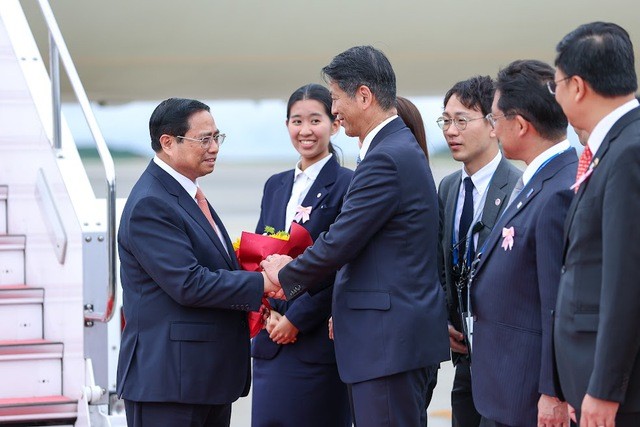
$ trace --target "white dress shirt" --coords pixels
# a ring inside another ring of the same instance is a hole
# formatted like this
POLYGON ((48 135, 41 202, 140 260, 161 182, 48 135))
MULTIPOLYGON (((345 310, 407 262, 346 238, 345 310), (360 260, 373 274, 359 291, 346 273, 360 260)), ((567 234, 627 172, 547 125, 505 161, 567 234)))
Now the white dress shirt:
POLYGON ((533 177, 540 167, 546 162, 554 156, 559 154, 571 148, 570 142, 566 138, 565 140, 554 145, 543 152, 536 157, 526 168, 522 176, 522 180, 525 187, 533 177))
POLYGON ((390 122, 399 116, 397 115, 393 115, 382 122, 368 133, 362 142, 360 150, 359 155, 360 160, 363 160, 369 148, 372 141, 380 130, 390 122))
POLYGON ((285 227, 288 230, 292 221, 296 214, 298 206, 302 203, 321 170, 331 158, 332 154, 329 155, 307 167, 304 171, 300 169, 300 162, 297 163, 294 172, 294 177, 291 195, 286 208, 285 227))
MULTIPOLYGON (((193 200, 199 210, 200 208, 195 197, 198 188, 198 184, 194 182, 190 179, 183 175, 178 172, 158 157, 154 155, 153 162, 166 172, 174 178, 185 190, 190 196, 193 200)), ((217 225, 213 227, 224 248, 228 251, 227 247, 219 226, 217 225)))
POLYGON ((595 156, 606 135, 617 121, 628 112, 640 105, 637 99, 633 99, 614 110, 602 119, 594 128, 590 135, 587 143, 593 155, 595 156))

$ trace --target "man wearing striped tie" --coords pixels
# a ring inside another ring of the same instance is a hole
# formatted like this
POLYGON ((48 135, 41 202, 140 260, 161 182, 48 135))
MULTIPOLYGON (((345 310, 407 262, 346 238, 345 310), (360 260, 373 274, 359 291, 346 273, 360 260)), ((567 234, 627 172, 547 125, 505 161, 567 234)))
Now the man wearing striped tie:
POLYGON ((640 212, 640 109, 635 94, 638 87, 635 70, 633 46, 628 33, 616 24, 595 22, 583 25, 567 35, 557 46, 555 78, 548 85, 573 126, 589 134, 573 189, 576 193, 565 224, 563 262, 554 323, 555 356, 561 392, 575 411, 581 426, 640 426, 640 228, 637 223, 640 212))

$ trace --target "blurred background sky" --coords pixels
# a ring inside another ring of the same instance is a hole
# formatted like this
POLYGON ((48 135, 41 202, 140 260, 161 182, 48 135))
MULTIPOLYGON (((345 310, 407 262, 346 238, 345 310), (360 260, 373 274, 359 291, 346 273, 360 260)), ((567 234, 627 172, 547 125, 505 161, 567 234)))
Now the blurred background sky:
MULTIPOLYGON (((267 100, 204 100, 210 107, 218 128, 227 135, 221 151, 221 160, 235 163, 264 161, 295 162, 297 154, 292 148, 285 124, 286 114, 286 101, 268 98, 267 100)), ((159 102, 144 101, 112 106, 93 105, 96 116, 109 147, 120 154, 129 153, 146 157, 152 157, 148 127, 148 120, 153 110, 159 102)), ((449 152, 442 132, 435 123, 442 111, 442 97, 415 97, 411 99, 420 110, 425 123, 429 152, 435 154, 449 152)), ((69 103, 64 105, 64 114, 80 148, 94 147, 94 145, 78 104, 69 103)), ((342 128, 338 135, 333 138, 333 142, 341 149, 346 159, 355 158, 358 153, 357 139, 347 137, 342 128)), ((570 128, 570 139, 574 145, 578 144, 576 136, 570 128)))

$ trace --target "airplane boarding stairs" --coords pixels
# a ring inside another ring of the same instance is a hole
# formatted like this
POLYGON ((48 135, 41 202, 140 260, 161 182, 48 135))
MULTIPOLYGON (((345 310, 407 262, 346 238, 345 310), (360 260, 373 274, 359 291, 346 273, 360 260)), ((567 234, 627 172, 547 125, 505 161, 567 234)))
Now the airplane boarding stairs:
MULTIPOLYGON (((106 324, 115 308, 111 280, 115 281, 113 244, 115 217, 115 201, 96 199, 66 123, 55 118, 59 107, 59 88, 56 75, 49 76, 19 2, 15 0, 0 0, 0 425, 26 426, 55 425, 84 427, 126 425, 122 416, 110 414, 108 390, 114 390, 115 364, 119 343, 119 316, 115 316, 113 324, 106 324)), ((72 84, 77 75, 65 60, 66 47, 58 34, 55 42, 72 84)), ((50 9, 45 0, 40 0, 45 16, 50 9)), ((48 23, 50 34, 60 31, 48 23)), ((57 73, 57 59, 49 68, 57 73)), ((109 156, 105 168, 109 184, 109 161, 109 156)), ((83 99, 75 90, 82 105, 83 99)))

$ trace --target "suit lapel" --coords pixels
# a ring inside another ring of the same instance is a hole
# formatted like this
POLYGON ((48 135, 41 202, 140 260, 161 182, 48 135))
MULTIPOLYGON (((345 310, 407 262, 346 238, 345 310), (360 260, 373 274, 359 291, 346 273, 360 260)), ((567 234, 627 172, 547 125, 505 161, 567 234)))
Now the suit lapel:
MULTIPOLYGON (((229 267, 235 268, 234 264, 225 248, 219 238, 199 207, 186 191, 180 187, 182 191, 178 196, 178 201, 181 207, 201 226, 216 248, 222 255, 229 267)), ((225 229, 222 227, 220 219, 209 204, 209 208, 216 224, 227 241, 229 239, 225 229)))
POLYGON ((444 231, 446 240, 449 244, 444 248, 448 258, 450 258, 453 245, 456 243, 453 235, 454 231, 454 225, 459 189, 461 182, 461 172, 459 172, 456 179, 454 179, 451 185, 446 190, 447 194, 446 195, 445 216, 444 231))
POLYGON ((335 182, 339 165, 335 159, 334 155, 323 167, 309 190, 301 205, 307 207, 311 206, 311 215, 313 215, 314 210, 320 207, 322 202, 328 194, 328 190, 335 182))
MULTIPOLYGON (((388 136, 395 132, 399 131, 403 128, 407 128, 405 124, 399 116, 397 118, 391 121, 380 130, 373 139, 370 145, 369 150, 373 149, 383 140, 388 136)), ((366 154, 365 157, 366 160, 366 154)))
MULTIPOLYGON (((273 217, 277 219, 273 224, 266 224, 273 227, 277 230, 288 230, 290 225, 291 224, 285 224, 286 218, 286 211, 287 205, 291 196, 294 175, 293 171, 284 174, 281 180, 279 186, 274 189, 271 202, 270 203, 271 209, 275 210, 273 217)), ((262 233, 265 230, 258 230, 262 233)))
MULTIPOLYGON (((148 166, 147 171, 157 178, 163 185, 168 192, 177 198, 179 204, 203 229, 212 241, 217 249, 222 255, 229 267, 236 268, 229 255, 222 245, 222 243, 195 201, 177 181, 161 168, 152 160, 148 166)), ((228 238, 219 218, 213 209, 209 206, 215 221, 224 236, 228 238)))
POLYGON ((604 139, 598 150, 593 157, 592 164, 595 164, 593 172, 591 176, 581 184, 571 204, 565 221, 564 233, 565 251, 567 247, 568 232, 572 224, 576 209, 588 185, 594 174, 596 174, 598 170, 597 166, 601 162, 609 148, 625 127, 627 127, 632 122, 640 119, 640 107, 637 107, 627 113, 617 121, 607 134, 604 139))
POLYGON ((506 209, 503 214, 498 220, 486 241, 483 252, 476 270, 480 270, 497 246, 498 242, 502 237, 502 228, 510 223, 527 208, 540 192, 546 181, 554 177, 559 170, 572 161, 575 156, 575 150, 571 149, 562 153, 552 160, 543 168, 537 172, 518 196, 506 209))
POLYGON ((478 247, 481 247, 489 235, 495 224, 507 201, 508 196, 509 176, 509 172, 507 166, 507 160, 503 157, 498 166, 491 180, 483 208, 482 216, 481 220, 484 226, 478 235, 478 247))

